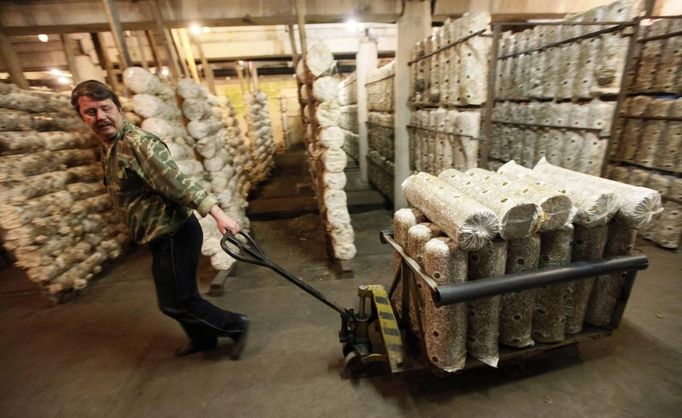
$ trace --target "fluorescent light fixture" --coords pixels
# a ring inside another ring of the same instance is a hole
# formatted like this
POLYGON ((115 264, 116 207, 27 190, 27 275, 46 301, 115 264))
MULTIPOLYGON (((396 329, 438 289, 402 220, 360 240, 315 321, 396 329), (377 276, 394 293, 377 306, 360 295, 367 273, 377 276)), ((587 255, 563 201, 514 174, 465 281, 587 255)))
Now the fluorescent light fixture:
POLYGON ((170 73, 169 69, 165 66, 161 68, 161 75, 165 77, 167 77, 170 73))
POLYGON ((39 34, 38 37, 39 41, 42 42, 48 42, 49 38, 47 34, 39 34))
POLYGON ((191 33, 196 35, 200 34, 202 30, 200 26, 197 24, 192 24, 189 29, 190 29, 191 33))
POLYGON ((50 74, 57 76, 61 76, 62 74, 60 70, 55 68, 49 70, 50 74))
POLYGON ((347 19, 345 23, 346 29, 350 32, 355 32, 359 30, 360 26, 355 18, 351 17, 352 18, 347 19))
POLYGON ((60 84, 65 85, 69 84, 71 81, 68 77, 62 76, 61 76, 57 78, 57 80, 60 84))

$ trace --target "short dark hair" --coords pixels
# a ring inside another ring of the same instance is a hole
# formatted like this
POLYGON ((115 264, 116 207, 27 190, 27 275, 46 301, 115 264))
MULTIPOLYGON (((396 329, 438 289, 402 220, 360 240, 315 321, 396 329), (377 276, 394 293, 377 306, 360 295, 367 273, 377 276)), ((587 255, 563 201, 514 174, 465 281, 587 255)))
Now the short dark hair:
POLYGON ((96 100, 102 100, 111 99, 120 111, 121 107, 120 101, 117 95, 107 85, 96 80, 88 80, 80 83, 73 89, 71 96, 71 104, 73 108, 80 117, 80 112, 79 97, 86 96, 96 100))

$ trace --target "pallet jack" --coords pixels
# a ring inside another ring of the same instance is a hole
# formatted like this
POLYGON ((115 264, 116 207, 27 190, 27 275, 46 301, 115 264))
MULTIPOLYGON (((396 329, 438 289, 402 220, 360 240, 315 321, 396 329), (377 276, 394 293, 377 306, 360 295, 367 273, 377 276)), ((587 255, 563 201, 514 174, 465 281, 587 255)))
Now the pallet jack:
MULTIPOLYGON (((577 262, 559 267, 555 267, 456 284, 438 285, 424 273, 417 262, 406 254, 400 245, 393 240, 392 231, 385 230, 380 233, 381 241, 392 246, 400 260, 389 292, 381 285, 359 285, 358 290, 359 304, 357 312, 352 308, 343 308, 298 277, 292 274, 268 258, 257 242, 247 233, 241 232, 236 236, 228 232, 221 240, 221 248, 236 260, 269 268, 337 312, 341 319, 339 338, 345 360, 344 364, 351 376, 357 378, 367 376, 387 368, 393 374, 401 374, 429 369, 438 376, 449 374, 431 365, 426 357, 422 338, 410 332, 408 303, 403 303, 399 312, 395 312, 391 297, 397 286, 401 284, 403 301, 416 296, 415 284, 430 286, 436 305, 448 305, 506 293, 609 274, 622 273, 624 278, 623 289, 608 327, 595 327, 587 325, 581 333, 567 337, 563 342, 551 344, 538 344, 530 348, 516 349, 500 349, 500 361, 528 358, 532 355, 585 340, 609 336, 618 327, 637 272, 648 268, 648 258, 643 255, 621 256, 595 261, 577 262)), ((466 369, 484 365, 473 359, 467 359, 466 369)))

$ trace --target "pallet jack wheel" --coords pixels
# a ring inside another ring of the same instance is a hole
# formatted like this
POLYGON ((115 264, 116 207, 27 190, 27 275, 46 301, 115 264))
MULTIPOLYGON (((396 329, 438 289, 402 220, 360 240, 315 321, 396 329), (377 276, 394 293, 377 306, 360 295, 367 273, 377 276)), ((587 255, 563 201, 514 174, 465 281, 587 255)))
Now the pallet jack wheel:
POLYGON ((344 362, 345 367, 353 378, 360 378, 368 376, 370 373, 369 367, 362 363, 360 355, 354 351, 350 351, 346 356, 344 362))

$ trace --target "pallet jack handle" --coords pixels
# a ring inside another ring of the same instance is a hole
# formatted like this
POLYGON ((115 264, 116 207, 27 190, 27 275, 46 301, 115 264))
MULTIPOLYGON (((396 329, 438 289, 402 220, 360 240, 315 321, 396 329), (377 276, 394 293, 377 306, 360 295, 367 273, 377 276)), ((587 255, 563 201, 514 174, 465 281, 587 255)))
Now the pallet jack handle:
POLYGON ((264 251, 252 237, 244 231, 240 231, 238 234, 242 239, 228 231, 221 240, 220 245, 225 252, 236 260, 269 268, 334 310, 340 314, 343 322, 352 321, 354 316, 347 310, 340 307, 316 289, 309 285, 300 278, 290 273, 268 258, 264 251), (231 244, 239 250, 238 252, 234 251, 229 244, 231 244))

